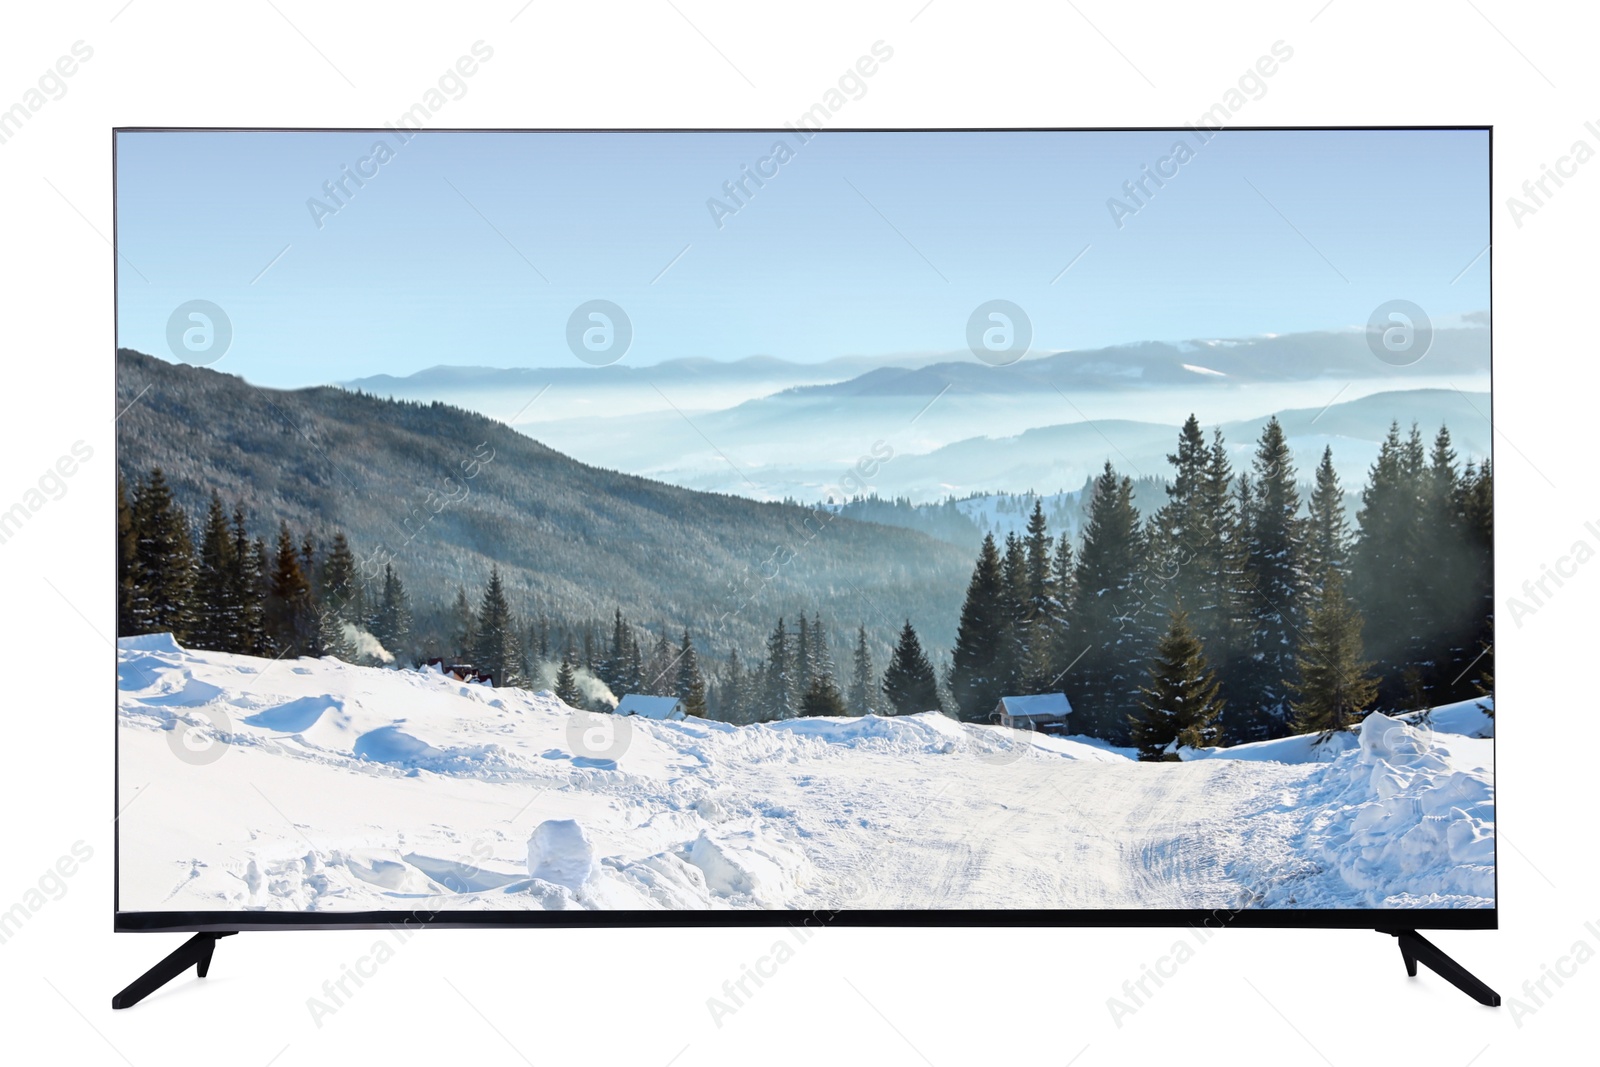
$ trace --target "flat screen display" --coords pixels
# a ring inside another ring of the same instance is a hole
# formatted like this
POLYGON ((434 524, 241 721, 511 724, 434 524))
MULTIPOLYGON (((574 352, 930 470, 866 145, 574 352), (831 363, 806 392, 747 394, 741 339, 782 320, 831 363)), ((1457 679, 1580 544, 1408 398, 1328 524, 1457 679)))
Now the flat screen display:
POLYGON ((117 918, 121 927, 361 924, 408 913, 464 922, 758 922, 802 910, 881 921, 1131 921, 1208 913, 1268 924, 1493 925, 1495 893, 1489 129, 870 130, 830 129, 823 114, 756 131, 470 131, 433 129, 423 105, 374 130, 124 130, 116 132, 117 918))

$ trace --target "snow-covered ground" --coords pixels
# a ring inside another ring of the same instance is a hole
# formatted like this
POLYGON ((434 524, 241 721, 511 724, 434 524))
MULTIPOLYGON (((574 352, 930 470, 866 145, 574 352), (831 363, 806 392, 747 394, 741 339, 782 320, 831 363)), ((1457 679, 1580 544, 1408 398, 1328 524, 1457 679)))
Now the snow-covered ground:
POLYGON ((1430 728, 1372 715, 1358 732, 1314 748, 1306 737, 1196 753, 1181 763, 1142 764, 1102 745, 958 723, 935 713, 895 718, 813 719, 740 727, 699 720, 657 722, 575 712, 550 694, 467 685, 430 672, 355 667, 330 659, 277 661, 182 649, 164 634, 119 640, 120 907, 124 910, 461 910, 474 909, 1474 907, 1494 904, 1492 722, 1473 703, 1435 710, 1430 728))

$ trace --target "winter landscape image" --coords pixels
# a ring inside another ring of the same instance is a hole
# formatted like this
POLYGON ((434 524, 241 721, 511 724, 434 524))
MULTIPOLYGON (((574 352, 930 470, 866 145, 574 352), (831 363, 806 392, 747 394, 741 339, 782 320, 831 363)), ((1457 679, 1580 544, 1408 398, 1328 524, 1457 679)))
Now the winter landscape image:
MULTIPOLYGON (((499 132, 422 130, 415 115, 373 131, 120 131, 116 136, 117 891, 119 912, 1300 909, 1482 909, 1496 906, 1488 141, 1487 130, 850 131, 810 114, 771 132, 499 132)), ((863 91, 891 47, 858 64, 863 91)))

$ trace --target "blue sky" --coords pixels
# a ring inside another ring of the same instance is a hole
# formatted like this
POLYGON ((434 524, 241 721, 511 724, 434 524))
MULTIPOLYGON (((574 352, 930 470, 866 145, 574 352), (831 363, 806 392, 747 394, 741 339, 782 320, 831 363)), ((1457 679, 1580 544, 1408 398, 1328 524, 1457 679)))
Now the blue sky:
POLYGON ((216 302, 232 319, 233 345, 216 367, 268 386, 295 386, 451 364, 506 366, 572 365, 564 334, 570 312, 588 299, 609 299, 627 310, 636 335, 626 361, 637 366, 690 355, 729 360, 759 353, 807 363, 844 355, 963 352, 968 314, 987 299, 1013 300, 1033 320, 1034 351, 1358 326, 1387 299, 1411 299, 1438 321, 1488 307, 1489 256, 1467 269, 1489 242, 1487 132, 1222 132, 1202 148, 1192 133, 821 133, 805 144, 785 133, 794 155, 718 228, 707 200, 735 206, 722 187, 771 154, 777 134, 555 134, 419 133, 408 142, 380 133, 125 133, 118 136, 119 343, 167 358, 166 323, 174 308, 194 298, 216 302), (1194 152, 1140 207, 1122 191, 1180 141, 1194 152), (370 156, 380 136, 393 154, 338 205, 322 187, 370 156), (1115 225, 1108 199, 1139 209, 1115 225), (312 197, 338 211, 313 220, 312 197))

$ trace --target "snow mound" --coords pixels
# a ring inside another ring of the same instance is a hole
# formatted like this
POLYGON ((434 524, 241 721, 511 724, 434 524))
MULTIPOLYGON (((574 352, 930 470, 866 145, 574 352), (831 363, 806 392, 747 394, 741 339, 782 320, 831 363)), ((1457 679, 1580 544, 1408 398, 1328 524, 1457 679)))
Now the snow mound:
POLYGON ((1494 903, 1494 792, 1492 771, 1457 769, 1464 761, 1452 756, 1451 745, 1482 743, 1433 732, 1374 711, 1361 722, 1356 748, 1340 756, 1299 802, 1310 818, 1299 851, 1319 868, 1314 874, 1276 887, 1264 903, 1316 906, 1325 894, 1373 907, 1488 907, 1494 903))
POLYGON ((181 655, 184 651, 171 633, 151 633, 117 638, 117 649, 125 651, 138 651, 181 655))
POLYGON ((593 846, 579 823, 574 819, 545 820, 538 825, 529 839, 527 864, 530 877, 574 889, 580 888, 591 879, 595 866, 593 846))

